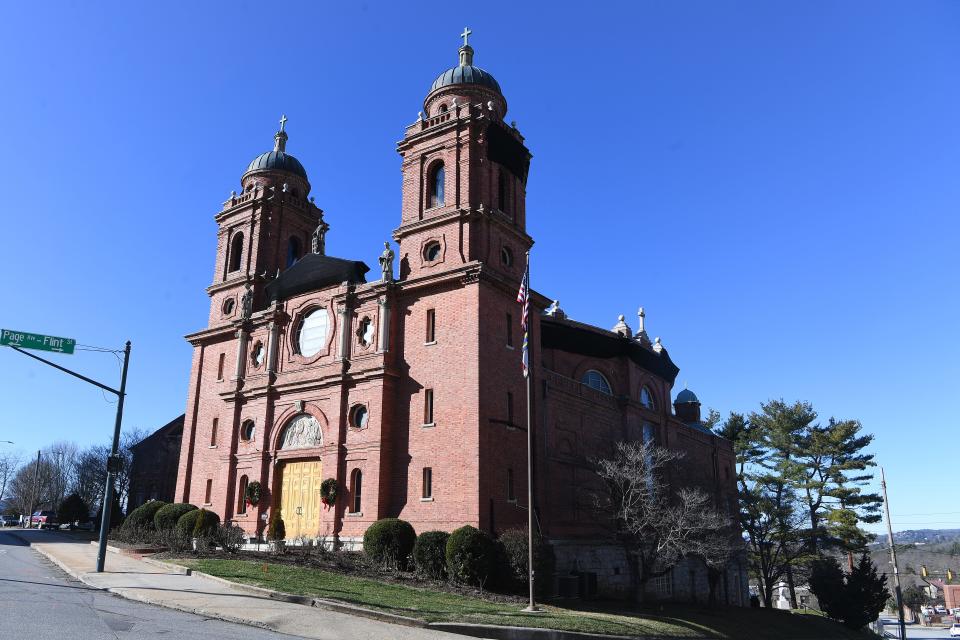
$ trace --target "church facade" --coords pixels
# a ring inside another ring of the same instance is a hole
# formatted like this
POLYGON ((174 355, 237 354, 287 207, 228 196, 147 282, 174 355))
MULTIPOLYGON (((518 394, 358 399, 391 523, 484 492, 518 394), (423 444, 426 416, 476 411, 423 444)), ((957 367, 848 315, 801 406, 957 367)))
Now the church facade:
MULTIPOLYGON (((407 128, 398 146, 402 170, 401 218, 372 278, 365 263, 326 255, 324 212, 315 204, 306 170, 286 149, 285 117, 270 150, 254 159, 241 178, 242 192, 232 194, 219 213, 215 268, 207 328, 187 336, 194 350, 175 499, 206 507, 257 537, 264 535, 271 510, 280 509, 289 539, 322 537, 356 549, 366 528, 381 517, 401 517, 419 532, 470 525, 495 533, 527 525, 526 394, 520 361, 523 336, 517 292, 532 239, 526 231, 525 191, 531 156, 517 127, 506 122, 507 102, 494 76, 476 66, 465 37, 458 64, 437 77, 426 96, 421 117, 407 128), (333 478, 339 490, 331 505, 321 503, 320 484, 333 478), (247 487, 260 486, 260 500, 247 500, 247 487)), ((555 547, 558 576, 593 574, 603 591, 625 590, 629 579, 623 551, 604 542, 582 488, 591 482, 590 458, 609 454, 618 440, 648 438, 685 451, 699 482, 713 492, 719 505, 736 504, 731 444, 702 427, 697 397, 685 390, 672 406, 671 394, 678 370, 661 344, 648 338, 641 309, 635 333, 622 318, 612 331, 575 322, 545 296, 532 292, 530 319, 536 516, 541 532, 555 547)), ((655 586, 662 597, 679 597, 700 578, 686 572, 679 580, 655 586)), ((734 568, 726 596, 741 605, 746 583, 741 568, 734 568)))

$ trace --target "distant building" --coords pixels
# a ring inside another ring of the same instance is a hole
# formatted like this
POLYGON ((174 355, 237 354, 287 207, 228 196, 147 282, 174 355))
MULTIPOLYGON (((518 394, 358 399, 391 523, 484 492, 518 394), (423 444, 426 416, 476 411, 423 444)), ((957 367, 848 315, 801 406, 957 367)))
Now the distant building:
POLYGON ((165 425, 132 447, 133 458, 131 468, 127 510, 129 511, 154 498, 170 502, 174 501, 183 429, 185 416, 181 415, 165 425))
POLYGON ((948 585, 944 584, 942 587, 945 603, 945 607, 949 610, 960 607, 960 585, 948 585))

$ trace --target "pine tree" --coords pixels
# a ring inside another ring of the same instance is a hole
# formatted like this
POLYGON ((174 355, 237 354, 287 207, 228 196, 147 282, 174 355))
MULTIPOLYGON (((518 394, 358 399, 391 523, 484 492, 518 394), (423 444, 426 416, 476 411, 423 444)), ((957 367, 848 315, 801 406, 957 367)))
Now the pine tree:
POLYGON ((857 563, 847 577, 844 590, 842 623, 846 626, 853 629, 860 629, 876 619, 885 606, 889 595, 886 585, 886 576, 878 574, 876 567, 867 553, 862 553, 857 563))

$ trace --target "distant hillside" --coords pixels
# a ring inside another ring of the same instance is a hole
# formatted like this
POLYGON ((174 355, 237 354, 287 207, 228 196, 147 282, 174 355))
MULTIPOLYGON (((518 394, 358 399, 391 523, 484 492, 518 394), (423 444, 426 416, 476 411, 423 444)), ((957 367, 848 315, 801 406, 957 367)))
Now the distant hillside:
POLYGON ((900 531, 894 533, 894 542, 900 544, 922 543, 929 544, 945 543, 960 540, 960 529, 919 529, 900 531))

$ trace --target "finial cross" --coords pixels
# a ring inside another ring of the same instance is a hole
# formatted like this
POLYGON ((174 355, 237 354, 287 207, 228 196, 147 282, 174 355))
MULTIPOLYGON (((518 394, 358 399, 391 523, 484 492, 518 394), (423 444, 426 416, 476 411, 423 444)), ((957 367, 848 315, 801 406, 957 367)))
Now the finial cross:
POLYGON ((284 113, 279 121, 280 123, 280 132, 284 131, 285 124, 288 120, 284 113))
POLYGON ((472 33, 472 31, 467 27, 465 27, 464 31, 460 35, 464 40, 464 46, 468 46, 468 38, 472 33))

